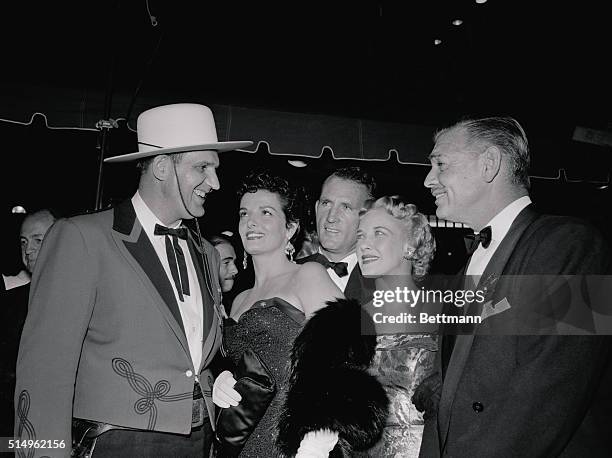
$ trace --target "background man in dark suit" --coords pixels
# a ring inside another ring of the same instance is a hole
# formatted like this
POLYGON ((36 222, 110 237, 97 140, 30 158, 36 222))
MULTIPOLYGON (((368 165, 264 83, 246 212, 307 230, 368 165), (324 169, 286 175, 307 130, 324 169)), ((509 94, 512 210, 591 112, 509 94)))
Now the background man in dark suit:
POLYGON ((31 214, 25 217, 22 223, 20 233, 20 244, 22 256, 22 260, 27 270, 30 274, 33 272, 38 254, 46 233, 56 219, 54 215, 48 209, 42 209, 31 214))
POLYGON ((367 302, 371 297, 374 286, 373 280, 364 278, 358 265, 355 251, 357 230, 359 222, 359 212, 363 207, 366 200, 373 198, 376 186, 374 178, 366 171, 358 167, 349 167, 339 169, 326 178, 322 186, 320 196, 315 205, 316 222, 319 245, 319 252, 297 260, 299 264, 311 261, 318 262, 326 266, 331 279, 348 298, 356 299, 363 303, 367 302))
POLYGON ((220 345, 222 315, 218 254, 210 244, 182 226, 182 220, 203 217, 206 194, 220 187, 216 172, 219 163, 218 152, 246 146, 252 142, 218 142, 212 111, 202 105, 177 103, 147 110, 138 117, 138 152, 111 158, 107 162, 140 160, 141 175, 137 192, 131 199, 110 210, 58 220, 46 235, 34 272, 29 310, 21 342, 17 368, 15 436, 25 440, 45 440, 59 448, 28 449, 28 455, 70 456, 71 436, 75 439, 77 456, 86 448, 95 448, 94 456, 206 456, 211 445, 214 408, 210 395, 213 380, 208 367, 220 345))
MULTIPOLYGON (((491 315, 471 334, 455 336, 442 336, 440 344, 440 371, 443 381, 437 413, 437 428, 428 428, 420 456, 493 456, 497 457, 610 456, 612 449, 609 438, 612 410, 610 403, 611 377, 609 336, 501 335, 483 335, 483 330, 492 329, 533 310, 538 304, 525 300, 526 291, 504 286, 502 277, 491 302, 500 306, 487 312, 491 315)), ((583 275, 608 273, 610 264, 610 253, 600 234, 586 222, 564 217, 539 215, 534 209, 528 194, 529 180, 527 173, 530 157, 526 135, 517 121, 511 118, 487 118, 463 121, 436 134, 434 147, 430 157, 432 168, 424 181, 436 200, 438 217, 467 224, 484 239, 469 260, 465 274, 484 279, 513 275, 583 275)))
POLYGON ((31 276, 41 244, 48 230, 57 218, 46 208, 27 215, 20 226, 20 242, 21 258, 25 269, 16 276, 6 277, 0 295, 0 346, 3 350, 0 359, 0 435, 11 436, 14 428, 14 413, 13 396, 15 388, 15 372, 19 343, 27 312, 31 276))

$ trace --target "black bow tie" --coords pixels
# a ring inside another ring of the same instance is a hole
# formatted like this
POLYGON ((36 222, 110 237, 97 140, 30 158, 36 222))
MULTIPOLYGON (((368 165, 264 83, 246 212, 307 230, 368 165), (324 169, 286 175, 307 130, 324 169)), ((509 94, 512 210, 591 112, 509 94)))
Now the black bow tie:
POLYGON ((165 236, 165 246, 170 270, 177 292, 180 302, 184 301, 184 295, 190 295, 190 291, 188 275, 184 253, 179 244, 177 238, 187 240, 187 227, 181 227, 174 229, 157 224, 156 223, 153 234, 165 236))
POLYGON ((310 261, 319 263, 325 267, 333 269, 336 274, 340 277, 344 277, 344 276, 348 275, 348 262, 333 262, 329 260, 321 253, 316 253, 310 261))
POLYGON ((478 233, 469 234, 464 237, 466 248, 468 255, 472 255, 476 250, 480 243, 486 249, 490 245, 492 234, 491 227, 487 226, 478 233))
POLYGON ((186 227, 182 226, 175 229, 170 228, 157 224, 156 223, 154 230, 154 235, 165 235, 174 236, 187 241, 187 236, 188 232, 186 227))

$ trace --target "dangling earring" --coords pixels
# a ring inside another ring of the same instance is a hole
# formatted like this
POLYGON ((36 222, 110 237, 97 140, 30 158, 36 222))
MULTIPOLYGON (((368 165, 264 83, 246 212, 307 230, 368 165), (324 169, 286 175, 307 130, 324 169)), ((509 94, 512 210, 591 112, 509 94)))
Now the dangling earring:
POLYGON ((293 261, 293 257, 295 252, 295 248, 294 247, 290 241, 288 241, 284 251, 287 256, 289 257, 290 261, 293 261))
POLYGON ((244 251, 243 262, 242 261, 243 270, 245 270, 247 269, 248 261, 248 255, 246 251, 244 251))

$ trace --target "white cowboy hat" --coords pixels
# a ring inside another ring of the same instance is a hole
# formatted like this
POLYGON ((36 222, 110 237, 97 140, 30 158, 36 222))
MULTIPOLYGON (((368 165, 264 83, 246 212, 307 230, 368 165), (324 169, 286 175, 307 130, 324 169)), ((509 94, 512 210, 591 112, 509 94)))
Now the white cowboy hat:
POLYGON ((104 162, 122 162, 135 160, 151 156, 203 150, 227 151, 250 146, 253 141, 235 141, 219 142, 218 139, 213 114, 207 106, 196 104, 182 103, 161 106, 147 110, 140 114, 137 121, 138 152, 129 153, 104 159, 104 162))

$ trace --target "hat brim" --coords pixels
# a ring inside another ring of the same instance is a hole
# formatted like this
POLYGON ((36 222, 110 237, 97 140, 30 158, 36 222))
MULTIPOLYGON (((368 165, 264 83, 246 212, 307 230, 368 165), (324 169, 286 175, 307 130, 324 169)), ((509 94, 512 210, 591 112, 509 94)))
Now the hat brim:
POLYGON ((213 150, 218 152, 229 151, 250 146, 254 143, 251 141, 232 141, 228 142, 219 142, 197 145, 192 145, 169 148, 165 148, 148 151, 137 152, 105 158, 104 162, 109 163, 135 161, 143 158, 166 154, 170 154, 206 150, 213 150))

